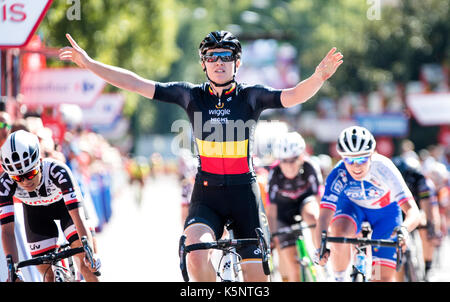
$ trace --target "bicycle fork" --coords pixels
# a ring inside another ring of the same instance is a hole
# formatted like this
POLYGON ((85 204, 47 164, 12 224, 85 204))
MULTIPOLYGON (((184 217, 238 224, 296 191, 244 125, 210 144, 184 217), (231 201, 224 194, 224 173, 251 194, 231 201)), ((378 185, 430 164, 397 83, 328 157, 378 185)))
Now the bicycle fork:
POLYGON ((356 279, 361 278, 363 279, 359 281, 365 282, 366 280, 367 267, 366 258, 365 248, 362 248, 356 247, 357 251, 357 254, 355 255, 355 259, 354 261, 352 275, 351 273, 352 280, 358 280, 356 279))
MULTIPOLYGON (((239 280, 242 280, 242 274, 240 264, 235 248, 233 248, 222 256, 221 263, 223 260, 221 276, 222 281, 228 282, 227 281, 231 282, 239 280)), ((235 237, 232 229, 228 229, 228 232, 231 240, 235 237)))
POLYGON ((307 281, 307 270, 309 270, 310 275, 312 279, 312 280, 309 281, 316 281, 316 275, 315 266, 313 265, 311 260, 308 255, 309 255, 303 236, 299 236, 296 241, 296 246, 300 264, 300 273, 301 281, 303 282, 307 281))

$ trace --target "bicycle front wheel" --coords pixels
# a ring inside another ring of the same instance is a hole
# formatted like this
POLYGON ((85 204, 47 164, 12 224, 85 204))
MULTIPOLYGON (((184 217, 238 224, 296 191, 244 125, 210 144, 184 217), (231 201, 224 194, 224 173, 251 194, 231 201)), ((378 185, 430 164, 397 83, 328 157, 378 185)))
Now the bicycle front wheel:
POLYGON ((304 259, 301 260, 300 267, 301 282, 317 282, 316 273, 315 267, 311 264, 304 263, 310 261, 308 258, 308 260, 304 258, 304 259))
POLYGON ((365 282, 365 278, 364 278, 363 274, 362 274, 358 272, 359 273, 354 274, 352 277, 352 282, 365 282))

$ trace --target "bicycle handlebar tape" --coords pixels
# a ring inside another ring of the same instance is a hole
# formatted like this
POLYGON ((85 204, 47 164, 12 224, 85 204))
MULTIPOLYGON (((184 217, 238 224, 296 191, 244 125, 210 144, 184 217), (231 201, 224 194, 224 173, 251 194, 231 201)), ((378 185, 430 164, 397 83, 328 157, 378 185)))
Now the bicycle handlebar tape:
POLYGON ((187 236, 183 235, 180 237, 179 246, 179 250, 180 264, 180 268, 182 275, 184 281, 187 282, 189 281, 189 278, 187 270, 186 261, 186 254, 185 245, 186 237, 187 236))
MULTIPOLYGON (((95 268, 94 258, 93 256, 93 252, 89 244, 86 236, 82 236, 81 240, 83 247, 84 250, 89 261, 91 265, 91 268, 95 268)), ((94 272, 95 277, 96 276, 101 276, 100 270, 99 272, 98 270, 94 272)))
POLYGON ((258 228, 255 229, 257 235, 258 243, 260 250, 261 248, 263 270, 265 275, 270 275, 272 270, 271 265, 272 261, 271 260, 270 250, 264 237, 264 233, 263 233, 262 229, 258 228))
POLYGON ((319 259, 320 261, 323 257, 326 251, 326 247, 327 235, 326 231, 323 231, 321 237, 321 241, 320 250, 319 259))
POLYGON ((400 241, 401 240, 397 239, 397 253, 396 266, 396 270, 398 273, 401 269, 402 260, 403 256, 403 252, 401 247, 400 245, 400 241))
POLYGON ((10 282, 14 282, 16 278, 15 266, 12 257, 12 255, 8 254, 6 257, 7 266, 8 270, 9 278, 10 282))

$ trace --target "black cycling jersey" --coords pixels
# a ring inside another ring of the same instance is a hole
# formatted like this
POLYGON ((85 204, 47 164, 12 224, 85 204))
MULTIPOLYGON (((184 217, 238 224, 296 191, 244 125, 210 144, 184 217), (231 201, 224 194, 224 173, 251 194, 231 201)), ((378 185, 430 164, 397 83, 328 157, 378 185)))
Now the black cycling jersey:
POLYGON ((284 176, 279 165, 277 165, 270 170, 268 184, 268 195, 270 203, 277 205, 277 219, 286 225, 290 225, 296 222, 294 218, 295 216, 300 214, 302 205, 308 197, 315 196, 319 193, 319 187, 322 183, 322 177, 320 171, 306 158, 296 177, 292 179, 289 179, 284 176))
POLYGON ((399 170, 402 175, 416 202, 420 209, 420 200, 429 198, 432 196, 433 192, 432 188, 430 188, 429 183, 426 179, 424 175, 418 170, 406 164, 405 160, 401 157, 397 157, 393 159, 394 163, 399 170))
POLYGON ((156 83, 154 99, 177 104, 186 111, 192 126, 197 150, 199 155, 199 164, 196 182, 205 185, 227 185, 248 184, 254 182, 256 178, 251 155, 253 135, 257 120, 264 109, 273 108, 282 108, 280 96, 282 91, 259 85, 251 86, 236 83, 219 98, 214 94, 208 82, 200 85, 195 85, 184 82, 173 82, 171 83, 156 83))

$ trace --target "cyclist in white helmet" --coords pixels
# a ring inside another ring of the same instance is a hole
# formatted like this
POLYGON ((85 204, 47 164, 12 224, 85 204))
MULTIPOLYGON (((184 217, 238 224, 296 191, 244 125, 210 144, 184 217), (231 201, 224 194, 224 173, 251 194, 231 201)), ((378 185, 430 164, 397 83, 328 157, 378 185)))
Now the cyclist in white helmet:
MULTIPOLYGON (((412 195, 400 173, 391 160, 375 152, 376 142, 372 134, 364 127, 353 126, 343 130, 339 136, 337 150, 342 159, 334 168, 326 179, 325 191, 320 204, 320 213, 317 233, 318 241, 322 232, 330 230, 331 236, 348 237, 356 237, 361 229, 361 224, 364 220, 369 222, 373 231, 371 239, 393 239, 400 232, 406 240, 409 231, 410 232, 419 224, 420 214, 412 195), (406 214, 404 220, 402 219, 401 210, 406 214)), ((395 281, 396 257, 395 248, 387 247, 372 247, 373 270, 372 281, 395 281)), ((346 281, 346 271, 351 259, 351 246, 343 244, 331 244, 331 254, 327 253, 323 258, 319 259, 317 250, 315 260, 324 266, 330 254, 336 281, 346 281)), ((401 240, 404 249, 405 240, 401 240)), ((318 243, 315 248, 319 248, 318 243)))
MULTIPOLYGON (((87 236, 89 242, 92 247, 92 236, 88 229, 82 205, 83 199, 79 188, 70 170, 64 163, 48 158, 41 159, 39 141, 36 135, 23 130, 19 130, 9 135, 1 148, 1 164, 5 172, 0 177, 0 219, 2 242, 5 255, 11 255, 14 262, 19 261, 14 230, 14 208, 13 197, 23 202, 23 209, 25 225, 25 231, 30 251, 32 257, 40 256, 57 249, 58 229, 54 220, 59 220, 66 239, 70 244, 72 248, 81 246, 80 237, 87 236)), ((98 277, 94 273, 100 267, 100 261, 95 257, 94 269, 84 260, 83 254, 77 254, 75 258, 77 265, 86 281, 98 281, 98 277)), ((45 276, 44 281, 50 281, 54 280, 52 271, 48 265, 40 265, 36 267, 41 274, 45 276)))
MULTIPOLYGON (((274 156, 280 162, 270 170, 268 183, 269 209, 269 225, 272 232, 274 232, 279 228, 290 226, 296 223, 296 216, 301 215, 303 221, 309 225, 316 225, 319 214, 319 188, 322 182, 322 178, 320 168, 307 157, 305 150, 306 146, 304 140, 300 134, 296 132, 290 132, 284 134, 274 142, 273 151, 274 156)), ((298 264, 298 257, 296 247, 296 238, 295 234, 277 236, 275 239, 276 244, 279 249, 280 261, 280 273, 289 281, 293 282, 300 281, 300 268, 298 264)))

